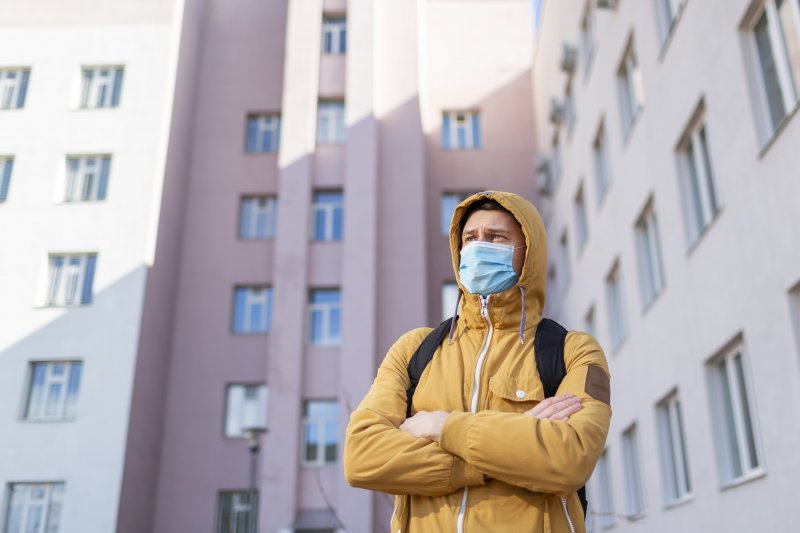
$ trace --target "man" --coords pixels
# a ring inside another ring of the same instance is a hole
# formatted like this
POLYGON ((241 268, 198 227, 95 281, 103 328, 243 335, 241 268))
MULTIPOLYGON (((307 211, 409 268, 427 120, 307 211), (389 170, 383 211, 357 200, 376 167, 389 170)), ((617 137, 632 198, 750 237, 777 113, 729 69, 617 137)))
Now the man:
POLYGON ((469 197, 455 209, 450 230, 451 254, 461 296, 461 310, 448 338, 442 343, 421 378, 413 397, 412 416, 406 419, 406 390, 410 384, 407 368, 410 358, 431 329, 419 328, 404 334, 390 349, 368 394, 350 417, 344 452, 345 477, 351 485, 396 494, 391 532, 427 533, 432 532, 584 532, 584 515, 576 491, 586 482, 603 450, 611 417, 608 366, 601 348, 589 334, 569 331, 564 344, 565 375, 556 397, 545 400, 533 350, 534 337, 544 304, 547 265, 545 228, 533 204, 514 194, 490 191, 469 197))

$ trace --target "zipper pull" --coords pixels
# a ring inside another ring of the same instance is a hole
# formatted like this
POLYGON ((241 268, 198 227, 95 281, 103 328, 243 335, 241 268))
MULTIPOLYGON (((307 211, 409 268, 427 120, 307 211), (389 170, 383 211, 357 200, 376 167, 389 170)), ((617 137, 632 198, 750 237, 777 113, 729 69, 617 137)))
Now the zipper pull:
POLYGON ((480 296, 481 306, 481 316, 488 318, 488 297, 480 296))

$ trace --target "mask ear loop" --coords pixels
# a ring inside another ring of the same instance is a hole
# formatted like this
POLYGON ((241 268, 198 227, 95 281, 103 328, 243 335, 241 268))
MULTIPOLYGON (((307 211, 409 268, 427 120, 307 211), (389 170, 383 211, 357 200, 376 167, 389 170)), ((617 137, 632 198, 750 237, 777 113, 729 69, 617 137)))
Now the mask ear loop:
POLYGON ((520 325, 519 334, 521 344, 524 344, 524 329, 526 322, 526 316, 525 293, 524 286, 520 285, 519 286, 521 294, 522 309, 520 325))
POLYGON ((450 326, 449 337, 448 344, 452 344, 455 325, 458 318, 458 312, 459 304, 461 297, 461 292, 460 287, 457 292, 457 298, 453 315, 450 326))

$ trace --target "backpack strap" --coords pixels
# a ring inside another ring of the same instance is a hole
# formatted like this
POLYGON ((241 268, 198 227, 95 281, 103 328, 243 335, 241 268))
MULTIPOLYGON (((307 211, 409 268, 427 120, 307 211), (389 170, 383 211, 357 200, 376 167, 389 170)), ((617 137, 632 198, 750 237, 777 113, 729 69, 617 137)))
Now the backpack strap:
POLYGON ((434 354, 441 344, 449 332, 453 318, 451 317, 443 322, 429 333, 417 349, 410 360, 407 369, 411 385, 406 391, 407 397, 407 406, 406 417, 410 417, 413 396, 422 374, 430 362, 434 354))
MULTIPOLYGON (((564 358, 564 347, 567 331, 563 326, 550 319, 542 318, 538 326, 534 342, 534 348, 537 367, 543 386, 546 399, 555 395, 566 373, 564 358)), ((582 486, 577 492, 585 517, 588 509, 585 486, 582 486)))

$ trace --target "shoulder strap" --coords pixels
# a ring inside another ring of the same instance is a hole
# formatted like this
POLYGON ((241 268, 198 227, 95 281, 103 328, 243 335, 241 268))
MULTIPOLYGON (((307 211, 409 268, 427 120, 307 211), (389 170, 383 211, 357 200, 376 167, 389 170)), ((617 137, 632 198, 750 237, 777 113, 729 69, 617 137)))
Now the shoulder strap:
POLYGON ((437 328, 433 329, 423 341, 412 356, 407 367, 409 377, 412 385, 407 389, 407 407, 406 416, 411 417, 411 408, 413 395, 423 372, 431 360, 436 350, 440 346, 450 329, 452 317, 440 323, 437 328))
POLYGON ((555 395, 560 384, 566 374, 566 369, 564 361, 564 343, 567 333, 565 328, 551 319, 542 318, 538 326, 534 341, 534 350, 537 367, 544 389, 545 397, 551 397, 555 395))

